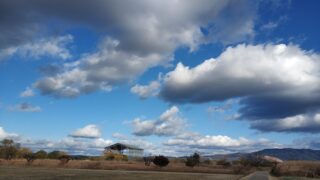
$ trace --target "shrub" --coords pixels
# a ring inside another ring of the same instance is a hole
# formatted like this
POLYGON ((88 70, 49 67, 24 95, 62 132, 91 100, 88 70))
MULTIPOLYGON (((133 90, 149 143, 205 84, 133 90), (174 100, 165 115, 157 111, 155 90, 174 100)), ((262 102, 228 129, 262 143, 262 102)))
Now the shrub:
POLYGON ((196 153, 195 152, 192 156, 188 157, 185 163, 186 166, 193 167, 200 164, 200 155, 196 153))
POLYGON ((24 157, 27 161, 28 163, 32 163, 36 158, 36 156, 32 153, 27 153, 29 154, 25 154, 24 157))
POLYGON ((59 156, 60 163, 61 165, 66 164, 71 160, 71 157, 69 155, 65 154, 59 156))
POLYGON ((168 165, 169 163, 169 159, 164 156, 160 155, 159 156, 155 156, 153 160, 153 163, 158 166, 160 167, 164 167, 168 165))
POLYGON ((280 166, 276 166, 278 165, 274 166, 271 168, 270 174, 274 175, 275 176, 282 176, 282 172, 281 171, 280 166))
POLYGON ((122 160, 124 161, 128 161, 128 156, 127 155, 123 155, 122 160))
POLYGON ((222 160, 218 160, 216 163, 217 165, 221 165, 225 167, 227 167, 231 166, 231 163, 229 162, 225 159, 220 159, 222 160))
POLYGON ((115 159, 115 155, 111 152, 109 152, 105 153, 104 157, 105 155, 105 160, 114 160, 115 159))
POLYGON ((146 157, 143 157, 143 158, 145 165, 146 166, 150 166, 151 163, 154 159, 154 157, 150 156, 146 157))
POLYGON ((262 167, 271 167, 275 164, 273 163, 268 161, 259 156, 250 156, 246 157, 242 157, 240 160, 240 164, 242 164, 244 166, 262 167))

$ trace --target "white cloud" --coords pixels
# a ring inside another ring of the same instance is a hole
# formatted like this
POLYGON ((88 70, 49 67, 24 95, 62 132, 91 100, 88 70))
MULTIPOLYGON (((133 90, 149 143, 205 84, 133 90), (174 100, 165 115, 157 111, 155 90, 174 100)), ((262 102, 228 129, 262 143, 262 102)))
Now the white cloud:
POLYGON ((132 125, 134 130, 133 134, 139 136, 148 136, 152 135, 163 136, 171 136, 179 133, 186 127, 186 123, 184 119, 180 117, 179 113, 179 109, 175 106, 174 106, 164 112, 157 120, 142 120, 138 118, 137 118, 132 121, 132 125))
POLYGON ((3 127, 0 127, 0 140, 3 139, 7 138, 11 139, 15 139, 18 138, 18 135, 14 133, 9 133, 5 131, 3 127))
POLYGON ((32 89, 28 87, 25 89, 26 90, 20 93, 20 97, 30 97, 34 96, 34 92, 33 89, 32 89))
POLYGON ((97 126, 93 124, 89 124, 82 128, 75 130, 72 134, 71 132, 70 136, 78 138, 97 138, 101 137, 101 133, 100 130, 97 126))
POLYGON ((174 71, 169 72, 164 79, 165 85, 162 93, 165 98, 174 101, 182 101, 197 102, 215 100, 221 100, 241 96, 267 93, 271 91, 275 91, 275 93, 279 93, 290 90, 295 91, 306 89, 302 92, 314 90, 319 80, 318 76, 319 68, 319 55, 311 52, 304 51, 297 46, 280 44, 278 45, 244 45, 242 44, 235 47, 229 47, 216 59, 212 58, 205 61, 201 64, 193 68, 190 68, 179 63, 174 71))
POLYGON ((5 49, 0 50, 0 59, 4 59, 11 56, 16 55, 18 55, 25 58, 33 58, 37 59, 44 56, 57 57, 64 60, 72 57, 68 49, 67 50, 67 45, 73 41, 73 37, 70 35, 64 35, 66 36, 50 37, 52 38, 41 39, 34 42, 30 42, 17 46, 9 47, 5 49))
POLYGON ((186 132, 166 141, 164 145, 177 148, 184 149, 188 149, 189 151, 193 151, 197 150, 204 153, 209 153, 211 154, 222 150, 224 153, 235 152, 251 152, 256 150, 260 150, 266 148, 277 148, 282 147, 282 145, 271 141, 266 139, 250 140, 246 138, 242 137, 236 139, 225 135, 201 135, 197 133, 191 132, 186 132))
POLYGON ((38 112, 42 111, 41 107, 39 106, 35 106, 31 104, 27 103, 20 103, 22 104, 18 104, 13 106, 8 107, 8 110, 11 111, 29 112, 38 112))
POLYGON ((131 92, 138 95, 141 99, 145 99, 152 96, 156 96, 157 95, 160 88, 160 83, 157 81, 152 81, 147 85, 141 85, 137 84, 131 88, 131 92))
POLYGON ((175 69, 167 74, 164 78, 164 82, 160 95, 165 99, 172 102, 189 103, 196 103, 214 101, 220 101, 235 98, 239 99, 238 119, 243 119, 252 121, 257 120, 280 119, 310 112, 319 107, 320 103, 319 85, 320 81, 320 58, 319 54, 310 51, 306 51, 292 44, 288 45, 281 44, 275 45, 271 44, 263 45, 247 45, 241 44, 234 47, 228 47, 219 57, 209 59, 198 65, 192 68, 185 66, 180 62, 175 69))

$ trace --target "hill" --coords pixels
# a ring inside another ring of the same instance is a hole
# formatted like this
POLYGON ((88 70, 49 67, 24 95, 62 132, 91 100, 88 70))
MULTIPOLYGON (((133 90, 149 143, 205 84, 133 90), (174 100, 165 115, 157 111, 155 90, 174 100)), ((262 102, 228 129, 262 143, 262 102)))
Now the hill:
POLYGON ((214 160, 222 159, 226 159, 230 161, 240 159, 241 157, 256 156, 256 155, 263 156, 265 155, 277 157, 283 160, 304 160, 315 161, 320 160, 320 150, 304 149, 282 148, 284 149, 265 149, 263 150, 250 153, 240 153, 224 154, 208 155, 203 157, 205 157, 214 160))

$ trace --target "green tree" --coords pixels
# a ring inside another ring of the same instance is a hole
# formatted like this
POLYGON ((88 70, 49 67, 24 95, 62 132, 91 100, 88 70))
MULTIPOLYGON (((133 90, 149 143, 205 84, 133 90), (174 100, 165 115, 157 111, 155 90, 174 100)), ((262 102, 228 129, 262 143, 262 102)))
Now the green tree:
POLYGON ((187 160, 185 164, 186 166, 193 167, 200 164, 200 155, 198 153, 194 153, 194 154, 187 158, 187 160))
POLYGON ((49 155, 47 157, 50 159, 59 159, 61 156, 66 155, 68 154, 62 151, 53 151, 47 154, 49 155))
POLYGON ((14 143, 14 141, 10 139, 5 139, 1 141, 1 145, 0 150, 2 158, 6 159, 7 160, 11 160, 11 159, 16 157, 18 153, 19 148, 20 150, 20 145, 16 143, 14 143))
POLYGON ((48 153, 47 152, 43 150, 40 150, 35 153, 35 157, 38 159, 46 159, 48 155, 48 153))
POLYGON ((23 147, 19 149, 17 153, 17 157, 19 158, 23 158, 27 155, 33 154, 32 153, 32 151, 28 148, 23 147))

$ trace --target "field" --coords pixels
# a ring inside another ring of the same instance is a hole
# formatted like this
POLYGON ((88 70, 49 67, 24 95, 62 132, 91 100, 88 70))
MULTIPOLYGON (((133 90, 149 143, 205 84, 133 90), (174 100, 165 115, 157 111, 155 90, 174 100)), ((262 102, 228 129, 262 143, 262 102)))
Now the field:
POLYGON ((0 166, 0 179, 43 179, 47 180, 60 179, 78 179, 76 180, 88 179, 92 180, 97 179, 123 180, 132 180, 143 179, 162 180, 164 179, 169 180, 195 180, 200 179, 207 180, 211 179, 222 180, 234 180, 239 179, 242 175, 220 174, 191 173, 167 172, 141 171, 110 170, 95 170, 79 169, 57 168, 30 167, 20 166, 0 166))
MULTIPOLYGON (((305 177, 320 178, 320 162, 318 161, 287 161, 283 163, 278 165, 274 170, 274 174, 280 176, 288 176, 301 177, 305 177)), ((293 178, 286 178, 289 179, 295 179, 293 178)))
POLYGON ((189 167, 186 167, 184 163, 178 162, 170 162, 168 166, 162 168, 158 167, 153 164, 149 166, 144 166, 144 162, 134 161, 117 161, 95 160, 72 160, 65 164, 61 164, 60 160, 44 159, 40 159, 36 160, 29 165, 26 160, 22 159, 14 159, 9 161, 5 160, 0 160, 0 165, 7 166, 14 166, 37 167, 60 168, 84 169, 107 170, 122 170, 145 171, 154 171, 177 172, 186 172, 203 173, 226 174, 232 174, 234 173, 232 168, 225 168, 225 167, 213 164, 207 165, 204 164, 193 168, 189 167))

